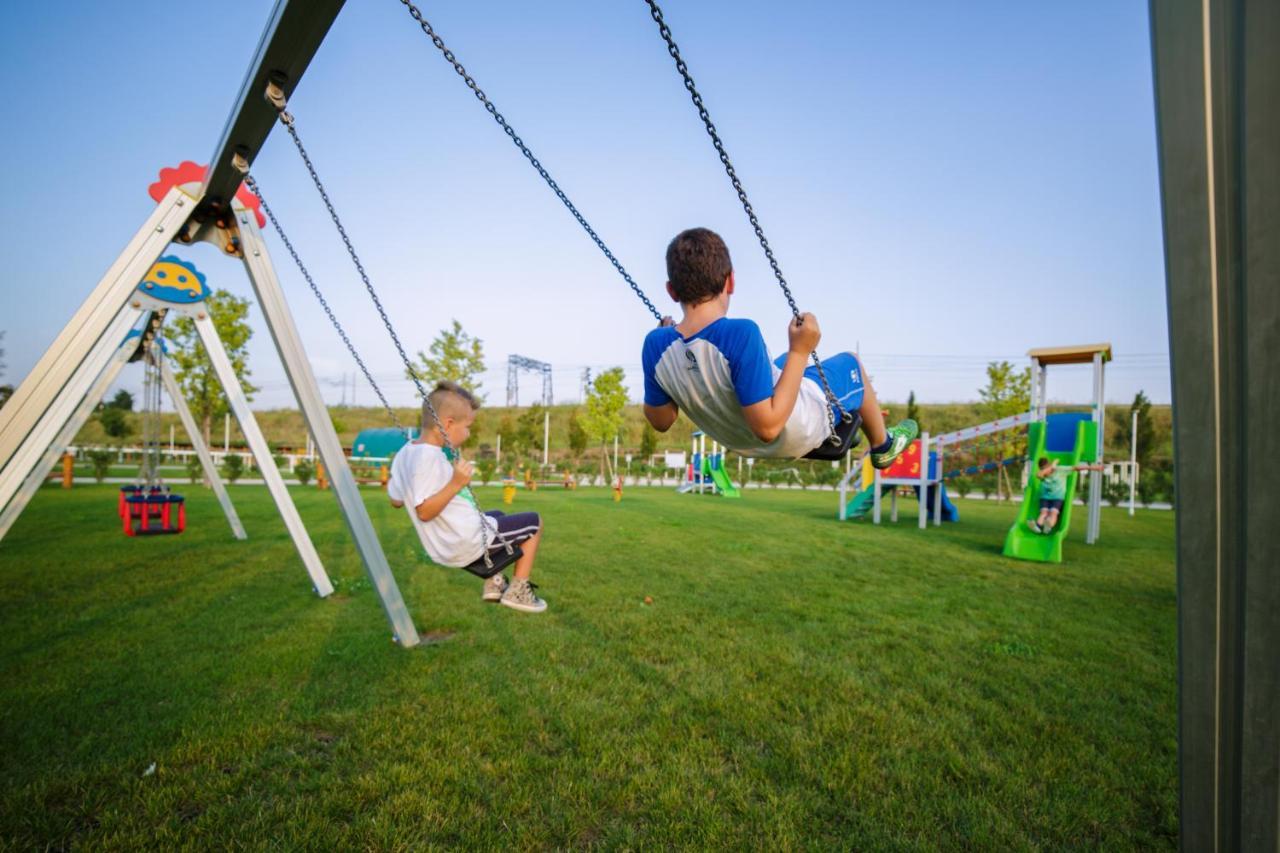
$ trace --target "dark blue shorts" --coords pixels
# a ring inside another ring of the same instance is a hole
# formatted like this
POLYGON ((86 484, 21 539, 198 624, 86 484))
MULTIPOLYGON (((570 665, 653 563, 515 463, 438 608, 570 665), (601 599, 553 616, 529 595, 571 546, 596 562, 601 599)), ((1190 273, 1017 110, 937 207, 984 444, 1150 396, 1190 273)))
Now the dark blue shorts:
MULTIPOLYGON (((864 392, 864 382, 859 361, 853 353, 843 352, 829 357, 820 361, 831 389, 837 399, 839 406, 845 411, 857 411, 862 403, 864 392)), ((804 376, 821 386, 821 381, 816 368, 811 362, 804 372, 804 376)), ((785 365, 787 353, 775 359, 774 364, 780 369, 785 365)))
POLYGON ((1060 511, 1064 505, 1064 499, 1041 499, 1040 504, 1041 511, 1058 510, 1060 511))
POLYGON ((535 512, 524 512, 508 514, 498 510, 489 510, 484 513, 497 521, 498 529, 494 543, 490 546, 490 550, 504 547, 506 544, 517 545, 527 540, 537 533, 541 526, 540 515, 535 512))

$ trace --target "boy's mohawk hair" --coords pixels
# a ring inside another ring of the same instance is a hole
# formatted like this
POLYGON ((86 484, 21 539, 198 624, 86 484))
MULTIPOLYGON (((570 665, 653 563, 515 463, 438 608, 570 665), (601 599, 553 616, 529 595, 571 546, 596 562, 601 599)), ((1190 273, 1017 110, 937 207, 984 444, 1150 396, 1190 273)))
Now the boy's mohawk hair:
POLYGON ((668 280, 678 300, 683 304, 700 304, 713 298, 723 291, 727 278, 733 270, 728 249, 722 238, 711 230, 699 227, 685 230, 672 239, 666 250, 666 263, 668 280))
POLYGON ((481 406, 474 394, 456 382, 441 379, 427 396, 422 407, 422 417, 423 427, 434 426, 427 403, 433 408, 441 419, 447 415, 454 416, 464 413, 464 411, 477 411, 481 406))

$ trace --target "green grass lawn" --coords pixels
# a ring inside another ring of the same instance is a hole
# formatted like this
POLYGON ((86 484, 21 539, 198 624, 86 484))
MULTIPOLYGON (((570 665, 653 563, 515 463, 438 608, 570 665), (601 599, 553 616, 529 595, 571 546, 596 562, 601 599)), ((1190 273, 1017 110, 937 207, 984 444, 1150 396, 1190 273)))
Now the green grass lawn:
MULTIPOLYGON (((1013 506, 960 501, 961 524, 917 531, 911 501, 899 526, 836 522, 832 493, 749 491, 741 502, 632 488, 618 505, 604 488, 520 493, 515 508, 542 511, 547 527, 536 579, 551 609, 534 617, 480 602, 478 579, 425 563, 404 515, 371 490, 364 495, 419 630, 440 640, 411 652, 396 647, 329 492, 292 490, 338 592, 318 600, 263 487, 231 489, 251 539, 233 541, 210 491, 187 487, 189 530, 183 536, 130 540, 118 532, 114 486, 43 489, 0 546, 0 769, 0 848, 246 847, 415 849, 422 847, 646 847, 925 849, 1147 848, 1176 846, 1176 646, 1173 514, 1103 510, 1102 543, 1088 548, 1079 524, 1060 566, 1015 562, 999 556, 1013 506)), ((498 489, 480 489, 481 502, 499 506, 498 489)))

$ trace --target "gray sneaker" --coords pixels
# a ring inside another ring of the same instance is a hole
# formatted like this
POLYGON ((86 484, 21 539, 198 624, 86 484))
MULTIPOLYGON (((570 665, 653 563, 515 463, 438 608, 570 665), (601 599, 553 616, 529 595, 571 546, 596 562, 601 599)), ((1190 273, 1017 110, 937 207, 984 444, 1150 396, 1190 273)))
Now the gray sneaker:
POLYGON ((1043 531, 1038 523, 1035 519, 1027 519, 1027 525, 1029 529, 1038 534, 1043 533, 1043 531))
POLYGON ((508 583, 506 578, 501 572, 492 576, 485 581, 482 594, 482 600, 486 602, 498 602, 502 599, 503 593, 508 589, 508 583))
POLYGON ((544 611, 547 606, 546 602, 538 597, 534 591, 536 585, 527 580, 517 578, 513 580, 502 595, 500 601, 502 605, 524 612, 535 613, 544 611))

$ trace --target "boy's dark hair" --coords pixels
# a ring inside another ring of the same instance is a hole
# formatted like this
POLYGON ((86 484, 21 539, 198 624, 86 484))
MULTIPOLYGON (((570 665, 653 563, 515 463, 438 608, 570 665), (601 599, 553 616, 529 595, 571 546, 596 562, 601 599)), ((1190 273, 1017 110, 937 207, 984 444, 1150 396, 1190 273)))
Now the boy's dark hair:
POLYGON ((705 228, 692 228, 679 233, 669 244, 666 251, 667 276, 676 297, 683 304, 697 305, 709 300, 722 292, 727 278, 733 269, 728 249, 722 238, 714 232, 705 228))
POLYGON ((1051 464, 1051 459, 1046 456, 1041 456, 1038 461, 1038 466, 1041 470, 1047 467, 1051 464))
POLYGON ((447 416, 457 417, 469 411, 477 411, 480 407, 480 403, 471 392, 456 382, 444 380, 437 382, 435 387, 428 395, 422 406, 422 422, 424 430, 436 427, 427 406, 428 400, 441 420, 447 416))

